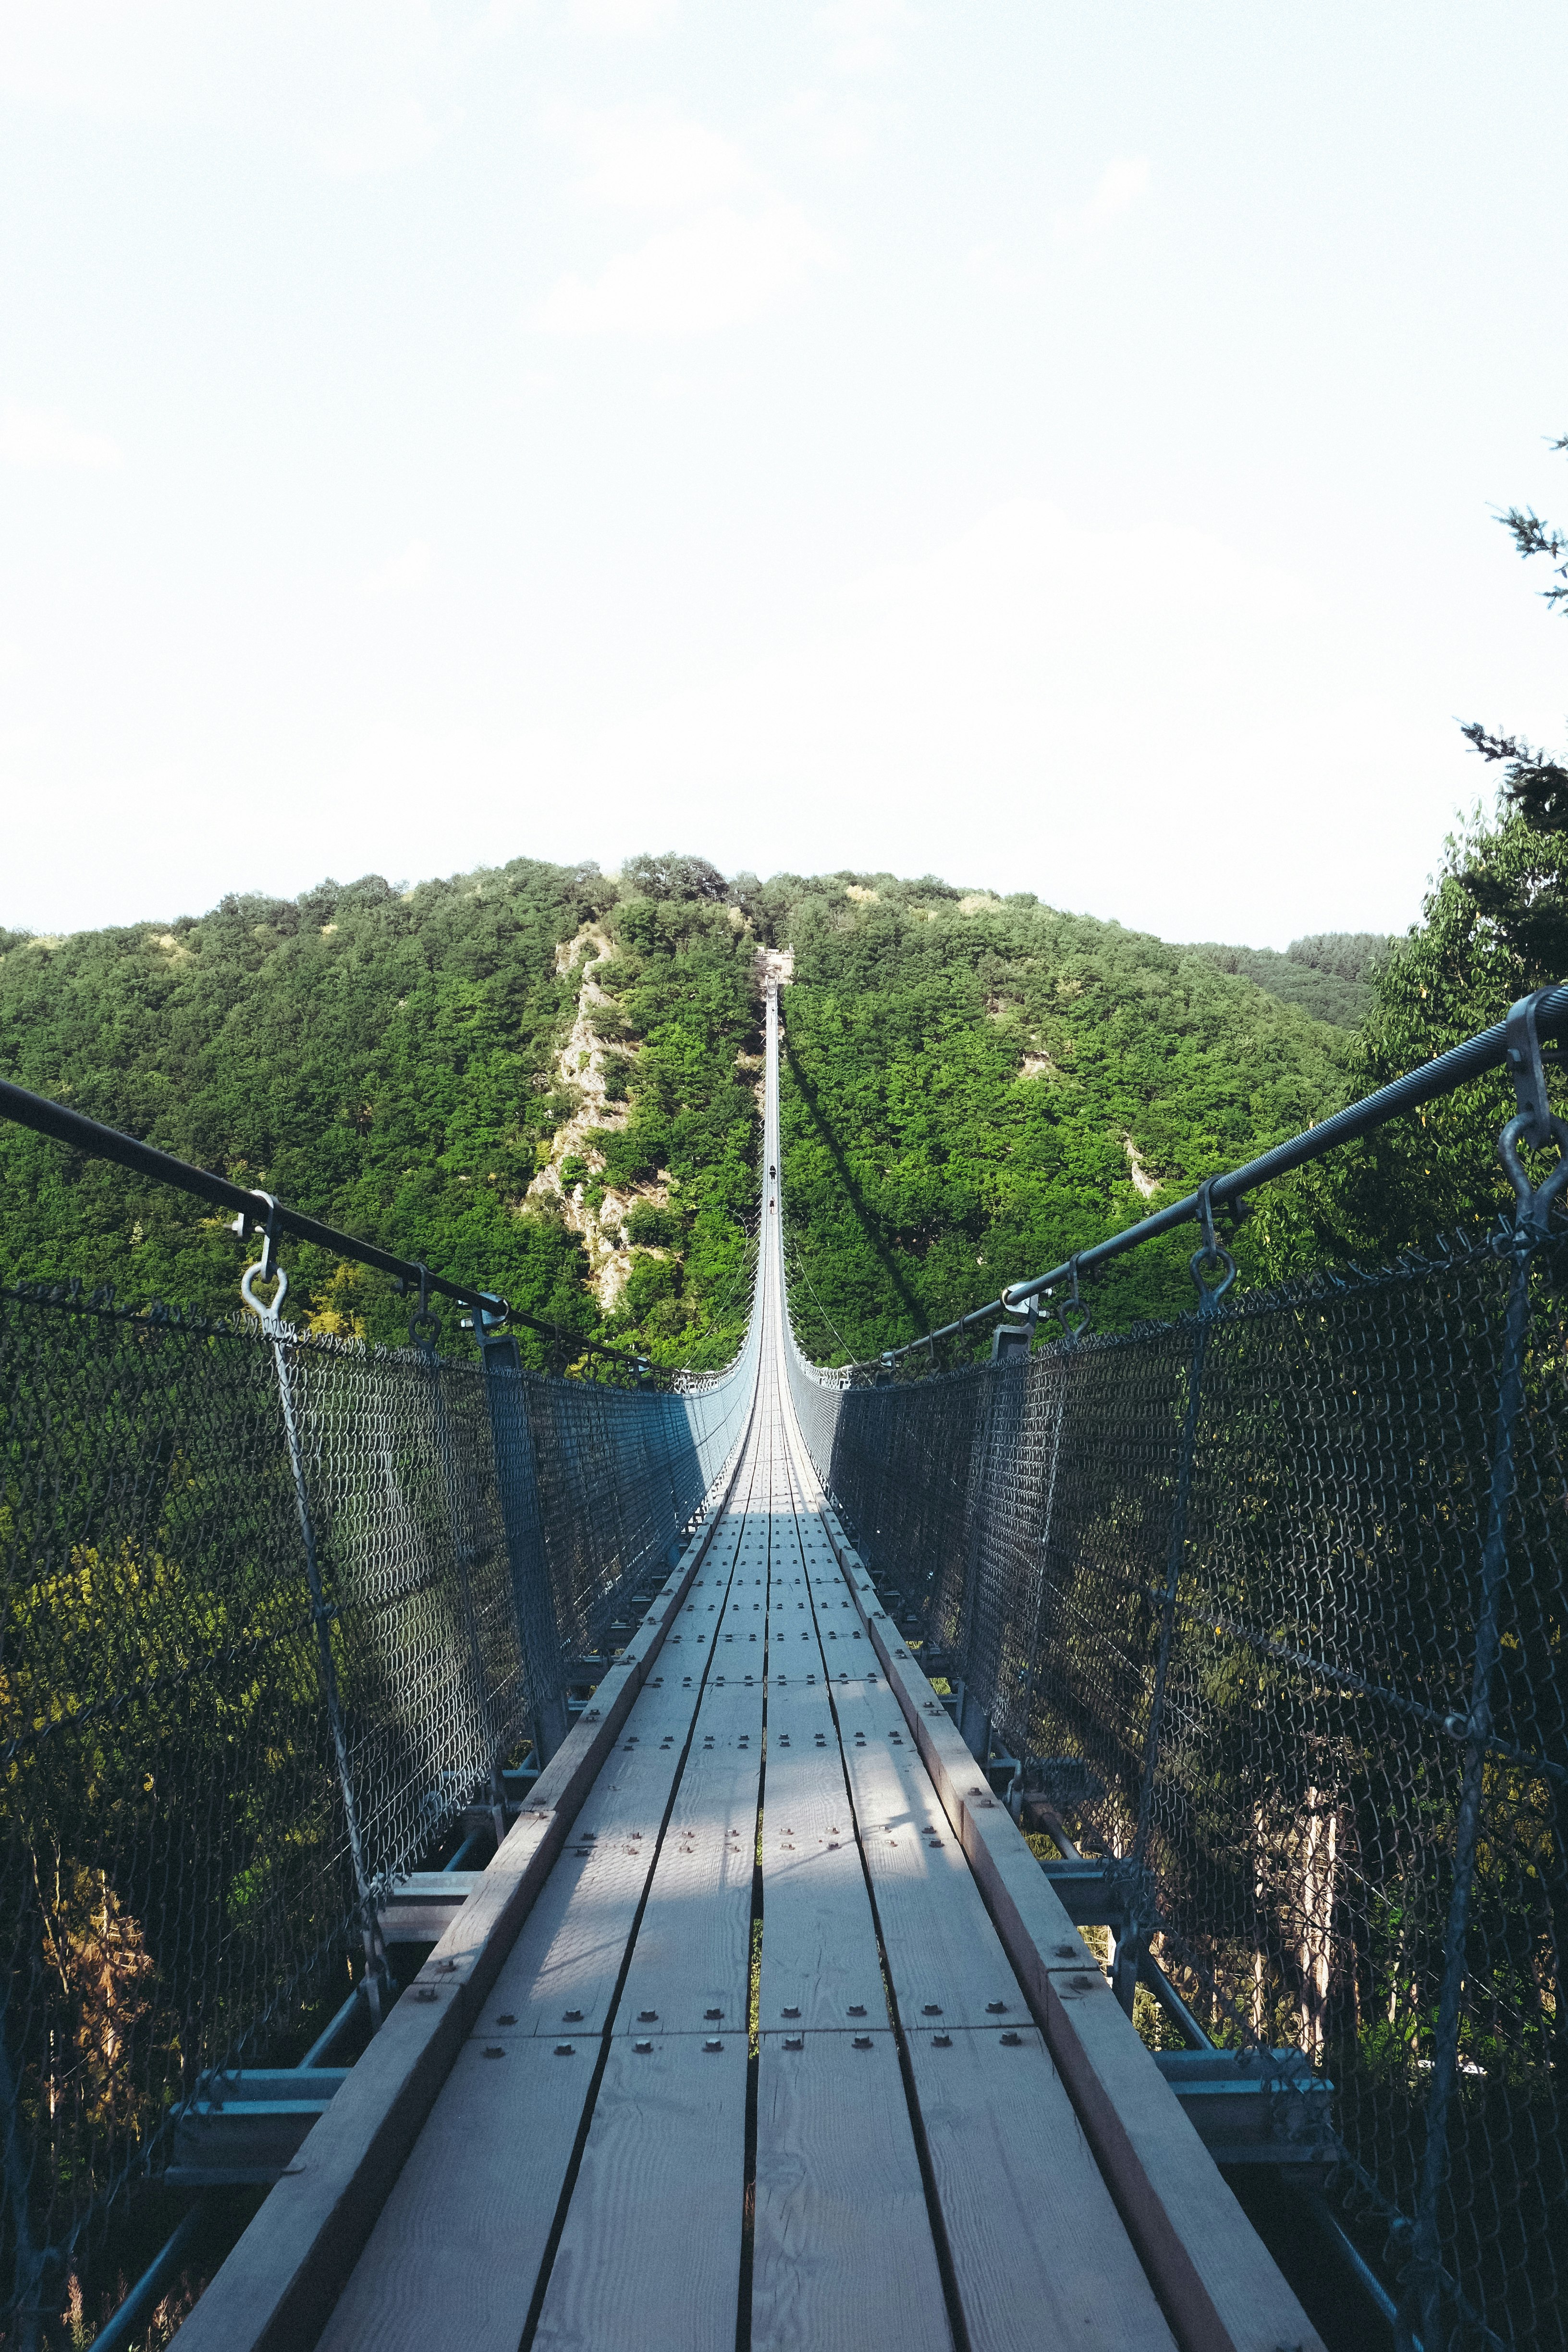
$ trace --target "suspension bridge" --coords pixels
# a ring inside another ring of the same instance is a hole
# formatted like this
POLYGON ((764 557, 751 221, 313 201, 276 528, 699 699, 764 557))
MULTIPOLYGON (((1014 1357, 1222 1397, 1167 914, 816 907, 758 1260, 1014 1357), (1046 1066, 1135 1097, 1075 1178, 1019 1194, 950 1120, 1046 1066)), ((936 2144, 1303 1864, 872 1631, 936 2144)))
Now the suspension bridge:
MULTIPOLYGON (((605 1351, 595 1381, 522 1373, 501 1300, 372 1254, 420 1287, 410 1349, 378 1353, 295 1335, 263 1298, 293 1213, 202 1178, 267 1237, 247 1333, 120 1317, 102 1300, 12 1293, 4 1321, 12 1579, 3 2073, 10 2343, 53 2342, 68 2285, 137 2192, 195 2200, 99 2342, 141 2342, 218 2199, 248 2197, 178 2330, 183 2352, 849 2347, 896 2352, 1324 2352, 1363 2344, 1561 2346, 1563 1710, 1554 1676, 1564 1613, 1555 1201, 1568 1160, 1536 1187, 1521 1149, 1568 1141, 1547 1107, 1538 1037, 1568 1022, 1568 990, 1542 994, 1374 1115, 1506 1061, 1519 1090, 1504 1148, 1521 1208, 1510 1232, 1236 1305, 1215 1212, 1341 1136, 1217 1181, 1144 1227, 1198 1223, 1198 1314, 1120 1339, 1088 1335, 1077 1260, 976 1312, 997 1327, 992 1363, 942 1368, 942 1348, 824 1374, 796 1347, 784 1287, 777 984, 769 984, 756 1293, 743 1351, 723 1374, 663 1384, 605 1351), (433 1304, 443 1293, 473 1310, 479 1368, 437 1357, 433 1304), (1332 2272, 1334 2326, 1309 2317, 1313 2273, 1332 2272)), ((83 1149, 89 1122, 8 1090, 7 1108, 83 1149)))

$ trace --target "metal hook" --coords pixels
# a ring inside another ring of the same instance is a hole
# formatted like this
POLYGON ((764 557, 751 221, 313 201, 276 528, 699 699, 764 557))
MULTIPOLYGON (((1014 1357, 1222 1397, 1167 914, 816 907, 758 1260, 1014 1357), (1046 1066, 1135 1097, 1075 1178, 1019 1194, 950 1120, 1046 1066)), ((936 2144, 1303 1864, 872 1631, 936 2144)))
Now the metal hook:
POLYGON ((1549 1140, 1552 1124, 1537 1023, 1538 1005, 1551 991, 1542 988, 1519 999, 1510 1007, 1505 1025, 1505 1062, 1514 1083, 1518 1117, 1528 1123, 1516 1139, 1533 1148, 1542 1148, 1549 1140))
POLYGON ((268 1277, 263 1260, 247 1265, 241 1277, 240 1291, 245 1306, 264 1323, 278 1321, 289 1288, 288 1276, 280 1265, 273 1267, 277 1286, 270 1304, 264 1304, 255 1294, 253 1286, 258 1279, 266 1281, 268 1277))
POLYGON ((278 1202, 273 1195, 258 1189, 254 1196, 265 1205, 265 1218, 258 1218, 242 1209, 231 1228, 245 1241, 254 1226, 260 1225, 263 1238, 262 1255, 244 1270, 240 1284, 241 1297, 247 1308, 265 1323, 278 1321, 289 1289, 288 1275, 278 1262, 278 1202), (267 1282, 276 1279, 277 1287, 269 1306, 255 1296, 254 1285, 258 1281, 267 1282))
POLYGON ((1075 1343, 1086 1335, 1092 1326, 1093 1310, 1079 1294, 1079 1255, 1075 1253, 1068 1262, 1070 1283, 1069 1296, 1053 1310, 1067 1340, 1075 1343))
POLYGON ((1568 1123, 1554 1115, 1549 1115, 1545 1140, 1556 1141, 1560 1155, 1558 1164, 1539 1187, 1533 1187, 1519 1156, 1519 1144, 1531 1140, 1529 1115, 1522 1113, 1506 1124, 1499 1141, 1500 1157, 1519 1200, 1515 1231, 1530 1229, 1535 1240, 1544 1236, 1548 1213, 1568 1182, 1568 1123))
POLYGON ((419 1283, 419 1306, 407 1322, 410 1344, 433 1350, 442 1335, 442 1323, 430 1307, 430 1270, 421 1262, 417 1268, 419 1283))
POLYGON ((1529 1249, 1544 1237, 1550 1211, 1568 1182, 1568 1124, 1551 1111, 1537 1024, 1538 1006, 1549 991, 1541 989, 1520 999, 1510 1007, 1505 1029, 1505 1062, 1514 1084, 1518 1110, 1504 1127, 1499 1141, 1499 1156, 1518 1198, 1512 1244, 1529 1249), (1521 1159, 1521 1145, 1538 1150, 1554 1140, 1560 1152, 1557 1164, 1539 1187, 1534 1185, 1521 1159))
POLYGON ((1202 1250, 1194 1253, 1190 1261, 1190 1271, 1199 1296, 1199 1312, 1205 1311, 1217 1304, 1235 1281, 1237 1270, 1235 1257, 1222 1245, 1217 1245, 1212 1255, 1202 1250), (1218 1280, 1210 1281, 1207 1277, 1216 1265, 1220 1269, 1218 1280))
POLYGON ((1215 1225, 1211 1192, 1214 1178, 1204 1179, 1197 1189, 1196 1213, 1204 1238, 1203 1244, 1190 1258, 1190 1271, 1198 1295, 1200 1314, 1213 1309, 1233 1284, 1238 1272, 1234 1255, 1219 1243, 1215 1225), (1217 1271, 1218 1280, 1209 1279, 1217 1271))
MULTIPOLYGON (((1058 1301, 1049 1287, 1042 1295, 1047 1303, 1040 1309, 1042 1319, 1057 1323, 1063 1340, 1073 1343, 1086 1335, 1092 1326, 1094 1311, 1079 1293, 1079 1254, 1075 1254, 1068 1262, 1067 1269, 1070 1286, 1068 1297, 1058 1301)), ((1013 1304, 1007 1292, 1003 1292, 1002 1303, 1008 1312, 1022 1313, 1025 1309, 1013 1304)), ((1032 1316, 1035 1304, 1032 1300, 1028 1306, 1032 1316)))

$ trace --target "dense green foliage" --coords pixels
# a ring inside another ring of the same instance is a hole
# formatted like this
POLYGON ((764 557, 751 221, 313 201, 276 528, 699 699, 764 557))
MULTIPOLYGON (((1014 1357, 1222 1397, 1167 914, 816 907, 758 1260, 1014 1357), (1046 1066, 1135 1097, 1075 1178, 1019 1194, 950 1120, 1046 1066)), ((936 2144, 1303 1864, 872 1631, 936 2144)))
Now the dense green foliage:
MULTIPOLYGON (((1461 730, 1473 747, 1488 762, 1503 763, 1502 800, 1534 830, 1550 835, 1568 832, 1568 768, 1561 760, 1510 733, 1498 733, 1482 722, 1474 720, 1461 730)), ((1496 518, 1514 541, 1516 551, 1524 561, 1545 558, 1552 583, 1540 593, 1551 611, 1568 616, 1568 533, 1542 520, 1532 509, 1512 507, 1496 518)), ((1568 452, 1568 435, 1551 444, 1556 453, 1568 452)))
MULTIPOLYGON (((1215 968, 1207 954, 1045 908, 1026 895, 998 901, 878 875, 815 885, 792 908, 795 980, 785 995, 784 1139, 795 1313, 802 1341, 824 1360, 863 1356, 978 1306, 1007 1281, 1040 1271, 1338 1105, 1344 1093, 1344 1036, 1215 968)), ((1105 1275, 1095 1301, 1102 1322, 1188 1305, 1190 1235, 1177 1235, 1105 1275)), ((1247 1227, 1237 1248, 1255 1255, 1247 1227)))
MULTIPOLYGON (((24 1085, 460 1277, 489 1283, 541 1314, 583 1320, 579 1250, 560 1222, 515 1214, 537 1166, 536 1148, 563 1112, 546 1083, 550 1055, 571 992, 553 973, 555 943, 608 896, 601 877, 521 860, 499 872, 423 885, 404 896, 375 876, 342 888, 329 883, 291 903, 231 896, 203 919, 13 945, 0 964, 0 1067, 24 1085)), ((156 1296, 220 1313, 234 1306, 237 1246, 220 1221, 189 1200, 12 1129, 0 1130, 0 1269, 8 1279, 79 1276, 132 1298, 156 1296)), ((331 1328, 366 1319, 377 1336, 399 1336, 405 1313, 383 1282, 294 1250, 297 1303, 331 1328)))
POLYGON ((1314 1019, 1349 1029, 1363 1020, 1374 999, 1374 976, 1393 942, 1376 934, 1321 934, 1293 941, 1286 952, 1204 942, 1193 950, 1206 957, 1224 971, 1244 975, 1283 1003, 1296 1005, 1314 1019))
POLYGON ((595 1008, 595 1025, 641 1042, 625 1065, 626 1121, 591 1129, 585 1140, 601 1163, 584 1186, 588 1204, 596 1207, 605 1190, 664 1182, 668 1202, 635 1201, 621 1228, 633 1262, 607 1334, 624 1344, 629 1338, 660 1362, 721 1361, 739 1340, 748 1308, 746 1228, 755 1209, 759 1120, 754 1080, 739 1058, 755 1059, 758 1014, 752 936, 700 876, 689 894, 631 898, 614 909, 614 961, 597 965, 594 977, 611 1000, 611 1011, 595 1008))
MULTIPOLYGON (((1568 975, 1568 833, 1539 831, 1505 798, 1491 816, 1478 811, 1463 832, 1450 839, 1422 917, 1379 971, 1374 1008, 1351 1046, 1347 1066, 1353 1095, 1365 1095, 1501 1019, 1515 998, 1568 975)), ((1497 1137, 1514 1106, 1511 1090, 1500 1072, 1466 1086, 1308 1173, 1280 1195, 1272 1223, 1280 1267, 1309 1263, 1321 1255, 1369 1252, 1381 1255, 1429 1240, 1444 1226, 1468 1226, 1512 1206, 1513 1195, 1497 1156, 1497 1137)), ((1549 1040, 1542 1051, 1560 1108, 1561 1051, 1549 1040)))

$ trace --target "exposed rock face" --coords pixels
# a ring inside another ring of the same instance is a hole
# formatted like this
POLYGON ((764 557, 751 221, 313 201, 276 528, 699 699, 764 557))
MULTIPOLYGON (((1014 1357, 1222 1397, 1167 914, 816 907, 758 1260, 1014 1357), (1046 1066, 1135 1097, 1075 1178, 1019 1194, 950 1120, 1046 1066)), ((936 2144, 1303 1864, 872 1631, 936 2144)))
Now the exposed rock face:
POLYGON ((1159 1190, 1162 1180, 1149 1172, 1142 1162, 1131 1135, 1123 1137, 1124 1148, 1127 1155, 1131 1181, 1135 1189, 1144 1200, 1152 1199, 1159 1190))
POLYGON ((576 1012, 569 1034, 557 1058, 556 1076, 577 1098, 575 1109, 552 1136, 548 1160, 530 1184, 528 1198, 539 1205, 559 1201, 567 1226, 584 1238, 599 1307, 606 1315, 616 1307, 630 1271, 631 1255, 623 1236, 626 1216, 638 1200, 668 1206, 668 1182, 661 1170, 658 1181, 629 1188, 605 1187, 596 1208, 587 1201, 588 1181, 576 1175, 569 1183, 563 1171, 566 1161, 580 1160, 594 1177, 603 1172, 603 1156, 592 1140, 595 1130, 624 1128, 628 1115, 626 1103, 610 1098, 607 1088, 606 1055, 636 1057, 641 1047, 635 1042, 604 1037, 595 1019, 615 1004, 595 976, 596 968, 613 960, 614 945, 601 927, 589 922, 556 950, 556 970, 563 975, 581 966, 576 1012))

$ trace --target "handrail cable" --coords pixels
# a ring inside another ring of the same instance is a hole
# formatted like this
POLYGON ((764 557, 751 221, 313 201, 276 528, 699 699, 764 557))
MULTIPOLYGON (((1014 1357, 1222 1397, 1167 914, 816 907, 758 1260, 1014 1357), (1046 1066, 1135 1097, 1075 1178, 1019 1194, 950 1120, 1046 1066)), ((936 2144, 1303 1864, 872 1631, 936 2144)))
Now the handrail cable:
MULTIPOLYGON (((1189 1194, 1072 1256, 1039 1276, 1005 1286, 998 1297, 955 1320, 845 1370, 888 1364, 1002 1313, 1016 1312, 1059 1283, 1085 1275, 1173 1228, 1203 1218, 1205 1196, 1211 1209, 1236 1210, 1245 1196, 1476 1077, 1506 1065, 1509 1023, 1505 1020, 1447 1050, 1433 1060, 1237 1168, 1214 1177, 1189 1194)), ((1567 982, 1537 993, 1533 1016, 1538 1034, 1562 1037, 1568 1030, 1567 982)))
POLYGON ((218 1174, 201 1169, 56 1101, 0 1079, 0 1115, 47 1137, 235 1213, 250 1225, 270 1229, 274 1235, 285 1234, 395 1277, 404 1287, 425 1295, 436 1293, 481 1313, 489 1322, 510 1321, 547 1336, 566 1347, 641 1370, 645 1359, 590 1339, 586 1335, 510 1306, 500 1295, 446 1279, 420 1263, 407 1260, 218 1174))

